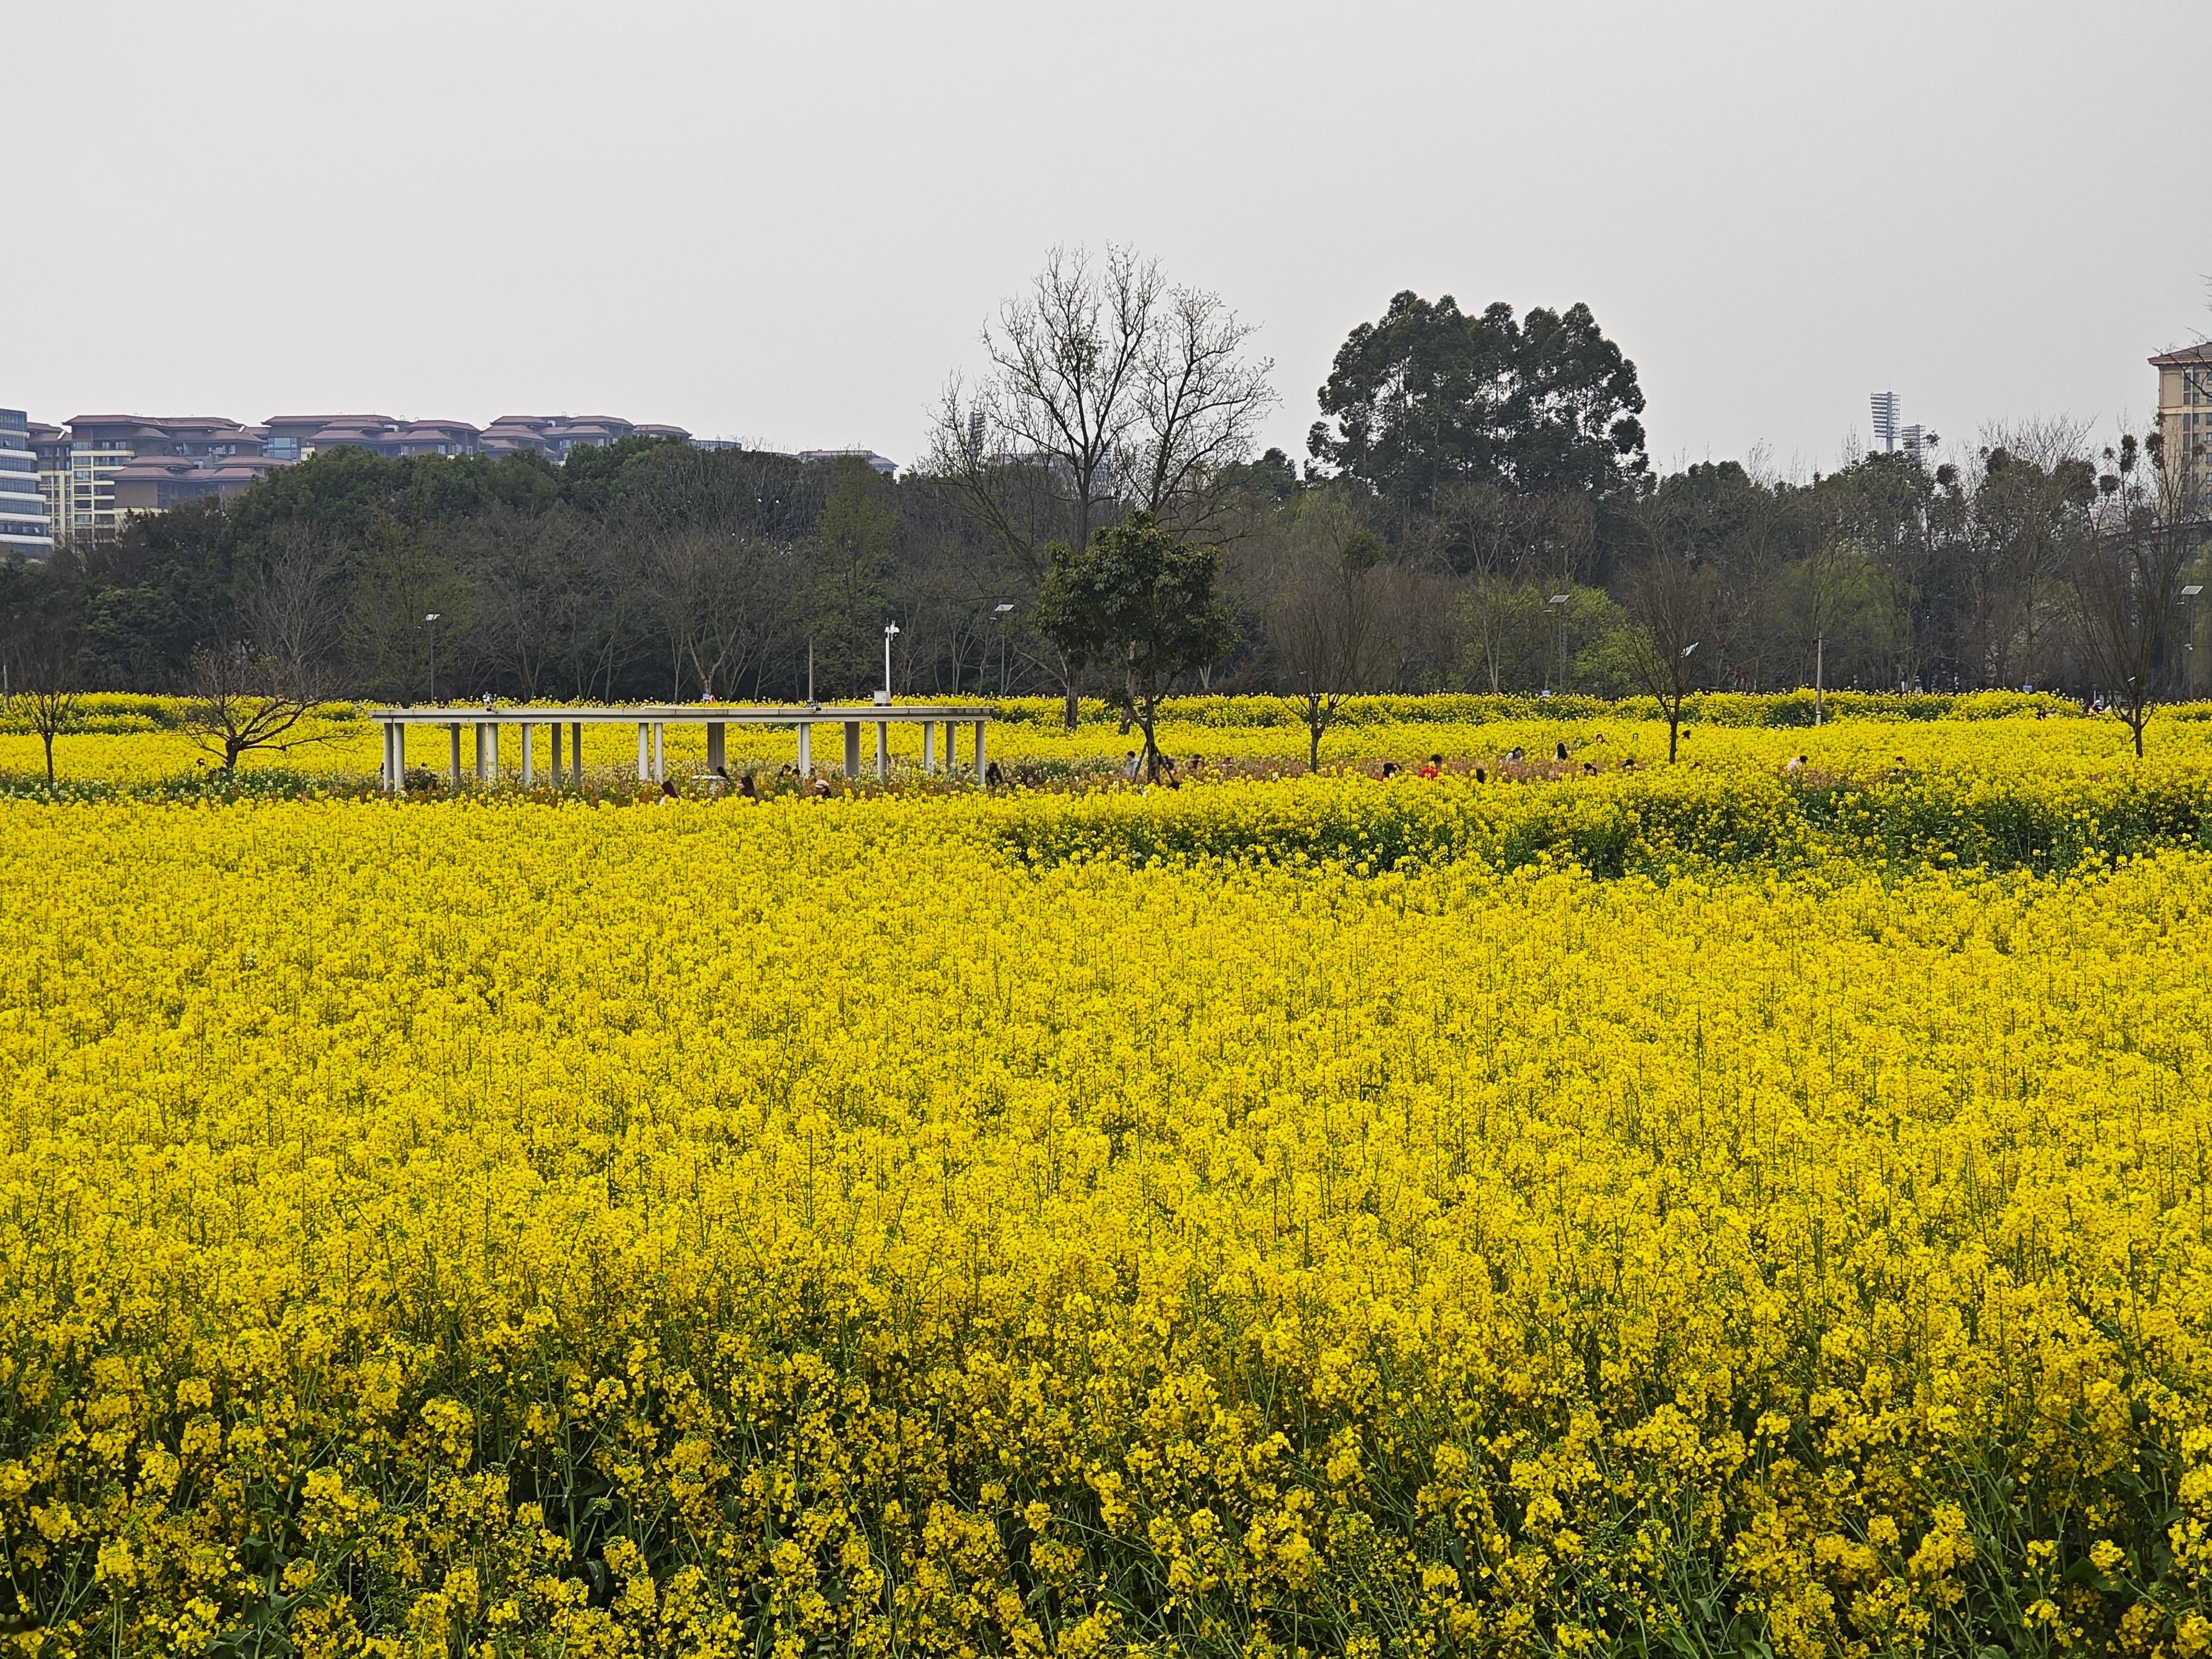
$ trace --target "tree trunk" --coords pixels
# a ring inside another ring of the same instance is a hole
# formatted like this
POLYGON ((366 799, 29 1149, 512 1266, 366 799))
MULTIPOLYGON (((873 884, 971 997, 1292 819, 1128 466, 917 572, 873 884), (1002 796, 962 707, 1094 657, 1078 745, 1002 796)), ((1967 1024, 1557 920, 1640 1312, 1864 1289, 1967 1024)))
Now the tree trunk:
POLYGON ((1670 765, 1675 763, 1677 757, 1680 704, 1679 700, 1670 707, 1668 711, 1669 730, 1669 752, 1668 758, 1670 765))
POLYGON ((1310 723, 1310 755, 1309 773, 1317 773, 1319 748, 1323 729, 1321 725, 1310 723))
POLYGON ((50 791, 55 787, 56 781, 53 757, 54 733, 49 730, 41 732, 45 753, 46 780, 50 791))

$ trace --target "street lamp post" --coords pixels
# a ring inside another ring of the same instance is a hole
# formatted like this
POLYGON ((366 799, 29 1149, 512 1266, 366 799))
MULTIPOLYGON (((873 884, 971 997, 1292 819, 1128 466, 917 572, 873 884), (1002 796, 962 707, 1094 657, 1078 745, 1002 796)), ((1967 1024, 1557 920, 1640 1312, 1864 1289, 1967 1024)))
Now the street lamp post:
POLYGON ((2192 601, 2203 592, 2203 584, 2189 584, 2180 589, 2181 596, 2188 604, 2189 625, 2185 669, 2185 695, 2192 697, 2196 690, 2194 660, 2195 636, 2195 608, 2192 601))
POLYGON ((435 669, 434 623, 441 619, 441 613, 426 613, 423 619, 428 642, 429 702, 433 707, 437 703, 435 669))
POLYGON ((1000 698, 1004 699, 1007 692, 1008 674, 1006 625, 1008 617, 1015 607, 1011 602, 1001 602, 995 605, 994 614, 998 630, 1001 658, 1001 678, 1000 698))
POLYGON ((895 622, 885 624, 884 631, 884 683, 879 702, 888 704, 891 699, 892 666, 891 661, 892 641, 902 631, 895 622))

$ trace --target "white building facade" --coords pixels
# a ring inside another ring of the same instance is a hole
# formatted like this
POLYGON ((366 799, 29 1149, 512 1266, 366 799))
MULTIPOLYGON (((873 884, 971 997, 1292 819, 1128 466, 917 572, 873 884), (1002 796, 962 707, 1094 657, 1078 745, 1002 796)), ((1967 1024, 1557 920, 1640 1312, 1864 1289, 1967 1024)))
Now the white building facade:
POLYGON ((40 488, 37 458, 31 448, 27 413, 16 410, 0 410, 0 558, 12 553, 31 559, 46 559, 53 550, 53 535, 46 498, 40 488))

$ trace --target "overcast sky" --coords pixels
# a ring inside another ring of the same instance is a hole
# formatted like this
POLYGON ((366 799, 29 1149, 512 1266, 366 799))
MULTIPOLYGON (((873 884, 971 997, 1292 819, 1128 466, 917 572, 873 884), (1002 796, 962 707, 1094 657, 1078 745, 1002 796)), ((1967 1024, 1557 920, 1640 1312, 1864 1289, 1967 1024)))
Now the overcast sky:
POLYGON ((1130 242, 1255 321, 1283 402, 1267 435, 1298 456, 1334 351, 1399 289, 1526 307, 1584 301, 1640 368, 1655 462, 1741 457, 1759 445, 1783 468, 1831 465, 1881 387, 1948 441, 2028 415, 2142 421, 2155 402, 2148 354, 2204 337, 2212 262, 2212 4, 682 4, 41 5, 9 0, 0 271, 0 402, 56 422, 78 413, 379 413, 485 421, 505 412, 607 413, 793 447, 862 445, 911 462, 944 375, 975 362, 980 325, 1054 243, 1130 242))

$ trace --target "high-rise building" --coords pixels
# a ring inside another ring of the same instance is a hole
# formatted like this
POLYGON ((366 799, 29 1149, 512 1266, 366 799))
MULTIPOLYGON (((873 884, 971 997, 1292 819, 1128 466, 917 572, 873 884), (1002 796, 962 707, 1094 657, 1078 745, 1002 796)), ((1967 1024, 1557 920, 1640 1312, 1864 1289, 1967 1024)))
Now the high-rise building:
POLYGON ((1893 453, 1896 447, 1899 401, 1893 391, 1871 394, 1870 400, 1874 435, 1883 453, 1893 453))
POLYGON ((2212 503, 2212 345, 2201 345, 2154 356, 2148 362, 2159 371, 2158 423, 2161 456, 2170 478, 2195 510, 2201 512, 2212 503))
POLYGON ((1923 460, 1926 441, 1922 425, 1900 423, 1901 401, 1894 391, 1870 394, 1874 435, 1884 454, 1902 449, 1916 461, 1923 460))
POLYGON ((53 538, 46 501, 40 488, 38 459, 31 446, 30 424, 26 411, 0 409, 0 555, 13 552, 27 558, 44 558, 52 551, 53 538))

